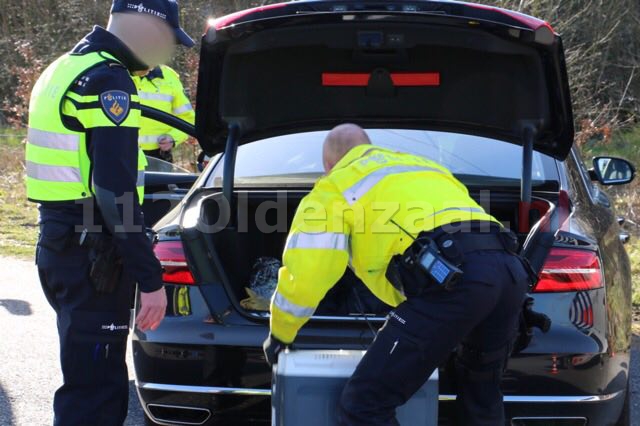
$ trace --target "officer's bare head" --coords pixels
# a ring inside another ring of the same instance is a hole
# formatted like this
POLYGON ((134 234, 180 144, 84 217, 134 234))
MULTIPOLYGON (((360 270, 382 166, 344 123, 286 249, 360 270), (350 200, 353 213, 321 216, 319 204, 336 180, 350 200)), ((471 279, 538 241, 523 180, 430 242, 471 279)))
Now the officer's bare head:
POLYGON ((136 13, 113 13, 110 18, 107 30, 115 35, 129 47, 139 60, 150 68, 168 62, 173 55, 176 48, 176 37, 173 28, 164 20, 150 14, 136 13))
POLYGON ((342 124, 331 130, 324 141, 323 152, 323 162, 325 173, 329 173, 338 162, 354 147, 365 144, 372 144, 364 129, 354 124, 342 124))

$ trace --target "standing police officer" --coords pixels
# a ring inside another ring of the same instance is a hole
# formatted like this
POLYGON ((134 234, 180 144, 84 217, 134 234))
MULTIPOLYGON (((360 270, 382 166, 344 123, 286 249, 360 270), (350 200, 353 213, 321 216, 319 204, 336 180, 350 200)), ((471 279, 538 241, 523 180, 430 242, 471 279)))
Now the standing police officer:
POLYGON ((161 276, 161 268, 146 234, 140 204, 143 200, 145 159, 138 147, 138 131, 141 113, 137 94, 130 73, 141 72, 169 59, 177 42, 191 47, 194 43, 179 26, 177 1, 172 0, 114 0, 107 29, 96 27, 69 53, 65 54, 48 67, 36 83, 31 98, 26 158, 28 198, 39 204, 41 229, 36 258, 42 287, 49 302, 56 312, 60 344, 60 356, 64 383, 56 392, 54 399, 55 425, 121 425, 126 418, 128 401, 128 377, 125 359, 133 285, 136 281, 141 289, 140 308, 136 321, 141 331, 157 328, 164 316, 167 302, 161 276))
MULTIPOLYGON (((134 82, 136 86, 141 104, 172 114, 191 124, 195 122, 195 114, 190 101, 185 92, 178 73, 167 65, 162 65, 156 67, 144 76, 134 76, 134 82)), ((140 124, 139 145, 146 155, 173 163, 172 149, 188 139, 188 135, 163 123, 143 117, 140 124)))
POLYGON ((513 253, 518 245, 513 234, 505 231, 497 220, 487 213, 470 197, 466 188, 445 167, 423 158, 372 146, 365 132, 355 125, 342 125, 331 131, 324 144, 323 161, 326 174, 302 201, 295 216, 283 256, 283 265, 271 307, 271 334, 264 344, 265 356, 270 364, 276 363, 278 352, 294 341, 297 332, 309 318, 328 290, 339 280, 348 264, 376 297, 395 307, 348 382, 341 397, 338 413, 340 425, 396 425, 395 410, 409 399, 438 367, 457 349, 459 423, 463 425, 504 425, 504 414, 500 381, 517 329, 517 321, 529 282, 529 276, 522 260, 513 253))

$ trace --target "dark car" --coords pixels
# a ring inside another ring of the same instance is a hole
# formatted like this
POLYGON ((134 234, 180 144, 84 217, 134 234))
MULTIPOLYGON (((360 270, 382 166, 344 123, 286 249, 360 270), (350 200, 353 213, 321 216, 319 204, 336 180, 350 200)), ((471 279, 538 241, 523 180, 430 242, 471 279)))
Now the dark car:
MULTIPOLYGON (((374 144, 427 157, 448 167, 469 189, 471 196, 518 234, 523 252, 541 278, 531 295, 535 309, 553 321, 547 334, 534 327, 525 347, 511 357, 502 385, 509 425, 628 425, 628 392, 631 331, 631 285, 629 261, 622 244, 627 240, 606 196, 597 185, 630 183, 636 172, 626 160, 604 157, 597 158, 591 171, 584 166, 574 145, 573 119, 561 39, 547 23, 518 13, 479 5, 445 1, 302 1, 266 6, 222 17, 210 23, 202 41, 195 130, 173 121, 196 136, 207 155, 217 154, 187 194, 154 226, 159 238, 154 250, 163 264, 169 305, 166 318, 157 331, 133 334, 133 347, 137 390, 149 422, 184 425, 270 423, 271 372, 260 348, 269 330, 268 287, 286 242, 288 228, 299 203, 322 172, 321 149, 326 130, 346 121, 365 126, 374 144)), ((375 301, 357 277, 348 270, 295 340, 297 349, 363 349, 371 342, 374 328, 382 325, 389 308, 375 301)), ((451 424, 456 390, 450 361, 440 367, 440 425, 451 424)))
POLYGON ((147 156, 147 165, 145 169, 145 192, 144 201, 142 207, 146 224, 150 228, 163 217, 171 208, 179 203, 193 185, 199 175, 179 166, 154 157, 147 156))

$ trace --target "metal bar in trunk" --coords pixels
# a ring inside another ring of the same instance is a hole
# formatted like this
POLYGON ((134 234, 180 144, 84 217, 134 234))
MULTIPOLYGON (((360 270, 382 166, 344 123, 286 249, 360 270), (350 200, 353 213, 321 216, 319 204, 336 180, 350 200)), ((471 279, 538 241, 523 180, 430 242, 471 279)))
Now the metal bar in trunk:
POLYGON ((531 202, 532 190, 532 171, 533 149, 536 133, 535 126, 529 125, 523 128, 523 145, 522 168, 521 191, 521 200, 524 206, 528 206, 531 202))
POLYGON ((223 195, 227 202, 229 207, 229 216, 230 224, 232 227, 236 217, 234 213, 236 212, 233 194, 234 188, 235 166, 236 157, 238 145, 237 141, 240 136, 240 126, 236 123, 231 123, 229 125, 227 138, 223 161, 223 180, 222 184, 223 190, 223 195))

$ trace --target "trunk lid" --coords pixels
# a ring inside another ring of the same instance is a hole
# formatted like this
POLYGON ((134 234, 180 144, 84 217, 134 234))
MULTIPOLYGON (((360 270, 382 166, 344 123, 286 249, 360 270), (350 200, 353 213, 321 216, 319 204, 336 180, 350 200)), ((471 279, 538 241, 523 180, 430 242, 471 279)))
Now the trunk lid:
POLYGON ((524 144, 526 129, 534 131, 533 149, 563 160, 573 144, 574 128, 562 41, 547 23, 528 16, 496 8, 448 1, 372 2, 301 1, 271 5, 230 15, 211 22, 203 38, 198 86, 196 126, 200 143, 208 154, 224 151, 229 126, 239 128, 234 144, 241 144, 264 138, 300 131, 328 129, 347 120, 367 127, 409 128, 459 132, 494 138, 517 144, 524 144))

